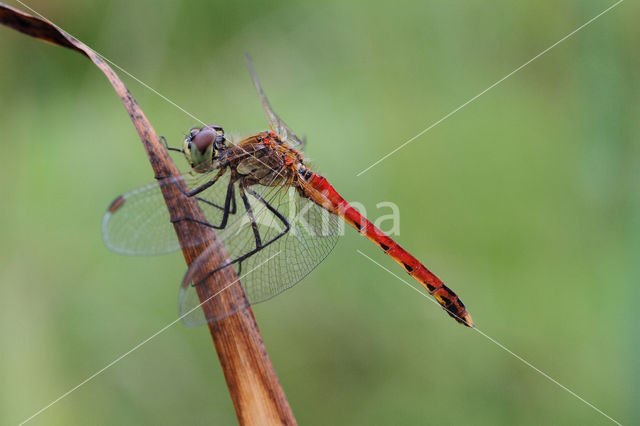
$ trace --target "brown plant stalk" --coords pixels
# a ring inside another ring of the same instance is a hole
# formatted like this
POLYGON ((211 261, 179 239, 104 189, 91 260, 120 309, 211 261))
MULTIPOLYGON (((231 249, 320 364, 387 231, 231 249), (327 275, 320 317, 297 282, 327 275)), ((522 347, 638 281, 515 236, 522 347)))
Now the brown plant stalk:
MULTIPOLYGON (((240 424, 296 424, 295 419, 269 358, 252 311, 233 268, 225 268, 196 287, 200 301, 204 302, 215 296, 215 303, 202 304, 205 318, 217 318, 221 311, 233 311, 238 306, 246 306, 236 313, 221 320, 208 322, 209 328, 236 412, 240 424)), ((156 177, 179 176, 179 172, 166 151, 155 131, 131 94, 109 65, 96 53, 84 44, 47 21, 27 14, 0 2, 0 23, 35 38, 71 49, 89 58, 106 76, 123 103, 137 131, 156 177)), ((192 221, 180 221, 173 224, 187 264, 191 265, 205 250, 213 245, 217 247, 202 266, 208 270, 213 270, 227 261, 227 255, 212 229, 205 229, 192 221), (204 241, 194 246, 191 241, 204 241)), ((171 218, 190 217, 202 221, 206 220, 196 201, 183 195, 179 186, 185 184, 176 179, 176 185, 160 185, 171 218)))

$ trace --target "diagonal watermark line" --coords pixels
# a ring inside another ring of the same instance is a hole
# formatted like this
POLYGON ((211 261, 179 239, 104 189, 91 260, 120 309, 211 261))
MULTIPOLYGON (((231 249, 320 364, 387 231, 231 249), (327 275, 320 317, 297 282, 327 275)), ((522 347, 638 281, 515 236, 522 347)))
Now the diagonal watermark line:
POLYGON ((220 290, 185 313, 133 347, 81 382, 26 419, 19 423, 19 426, 23 425, 35 418, 49 408, 68 396, 76 390, 96 377, 148 342, 162 333, 185 317, 201 307, 203 304, 208 302, 239 281, 268 262, 282 252, 278 251, 266 260, 255 267, 220 290))
MULTIPOLYGON (((159 92, 148 85, 120 66, 92 48, 93 51, 104 60, 146 88, 190 117, 203 125, 207 124, 201 120, 159 92)), ((72 35, 65 31, 43 15, 20 0, 15 0, 20 4, 42 19, 48 22, 60 31, 64 32, 70 35, 72 35)))
POLYGON ((480 97, 534 61, 593 22, 600 17, 605 14, 625 0, 620 0, 615 3, 568 34, 521 65, 517 68, 494 83, 487 88, 453 110, 411 138, 355 175, 358 177, 366 172, 403 148, 427 132, 453 115, 460 110, 480 97))
MULTIPOLYGON (((473 327, 472 329, 523 363, 582 402, 588 406, 614 423, 621 425, 621 423, 617 421, 589 402, 535 366, 525 359, 515 353, 496 340, 477 328, 478 327, 473 327)), ((358 249, 357 252, 381 268, 430 301, 440 307, 438 303, 413 285, 397 275, 358 249)), ((451 314, 451 311, 446 310, 451 314)))

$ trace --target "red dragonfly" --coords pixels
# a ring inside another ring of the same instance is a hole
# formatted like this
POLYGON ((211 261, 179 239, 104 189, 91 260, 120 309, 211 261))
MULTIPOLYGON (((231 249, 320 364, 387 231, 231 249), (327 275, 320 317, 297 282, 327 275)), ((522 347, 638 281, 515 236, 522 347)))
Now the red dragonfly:
POLYGON ((180 177, 163 179, 120 196, 111 204, 103 220, 103 238, 109 248, 120 253, 139 255, 161 254, 180 249, 161 191, 161 185, 175 185, 178 179, 187 184, 188 192, 182 191, 186 197, 195 197, 206 217, 206 222, 187 217, 176 219, 196 222, 201 226, 215 229, 229 256, 228 262, 214 271, 201 271, 213 247, 206 251, 191 265, 182 282, 180 294, 180 309, 186 325, 197 325, 205 321, 201 310, 193 308, 201 304, 194 289, 203 279, 225 267, 235 267, 249 301, 253 304, 269 299, 297 283, 325 258, 335 245, 341 227, 338 218, 350 225, 374 243, 399 264, 432 295, 448 314, 461 324, 473 327, 472 320, 460 298, 418 260, 351 206, 324 178, 310 169, 302 154, 305 141, 297 136, 273 110, 263 91, 249 58, 246 59, 263 107, 270 130, 257 133, 233 143, 220 126, 212 125, 192 129, 184 140, 182 149, 166 147, 182 153, 192 168, 180 177), (245 276, 240 275, 241 269, 250 270, 245 276))

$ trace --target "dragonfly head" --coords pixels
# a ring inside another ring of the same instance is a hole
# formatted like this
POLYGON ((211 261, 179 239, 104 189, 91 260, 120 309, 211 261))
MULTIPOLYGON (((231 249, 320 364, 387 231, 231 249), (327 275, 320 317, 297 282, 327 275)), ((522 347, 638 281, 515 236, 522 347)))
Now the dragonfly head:
POLYGON ((183 151, 186 159, 194 170, 198 171, 205 171, 209 169, 218 152, 225 147, 225 139, 222 127, 215 125, 210 125, 200 128, 192 128, 189 134, 185 139, 183 145, 183 151))

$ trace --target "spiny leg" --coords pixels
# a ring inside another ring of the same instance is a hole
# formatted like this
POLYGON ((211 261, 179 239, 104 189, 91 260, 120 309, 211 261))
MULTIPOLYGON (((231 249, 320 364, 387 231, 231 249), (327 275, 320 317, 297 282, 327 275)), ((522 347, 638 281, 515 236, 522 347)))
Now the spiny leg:
MULTIPOLYGON (((218 209, 224 211, 225 207, 224 206, 220 206, 217 204, 209 200, 207 200, 201 197, 196 196, 195 199, 204 204, 206 204, 213 207, 218 209)), ((236 214, 237 210, 235 195, 235 191, 232 185, 232 190, 233 194, 231 196, 231 203, 230 207, 229 212, 230 215, 236 214)))
POLYGON ((222 166, 214 178, 200 186, 193 189, 187 192, 182 191, 182 188, 180 188, 181 192, 186 196, 191 197, 200 193, 215 184, 218 180, 225 172, 227 168, 222 166))
POLYGON ((256 248, 262 247, 262 243, 260 234, 251 205, 246 195, 245 190, 244 184, 241 183, 239 188, 240 190, 240 196, 244 204, 246 211, 248 217, 252 228, 256 244, 256 248))
MULTIPOLYGON (((177 187, 183 195, 188 197, 192 197, 200 193, 215 184, 218 180, 226 171, 226 167, 221 167, 216 175, 209 181, 200 186, 186 192, 180 185, 176 185, 177 187)), ((171 175, 163 176, 159 176, 157 175, 153 177, 157 180, 161 181, 168 178, 172 177, 171 175)), ((211 203, 211 205, 218 207, 215 203, 211 203)), ((175 181, 172 183, 176 183, 175 181)))
POLYGON ((240 186, 241 197, 243 200, 253 230, 256 243, 256 247, 248 252, 235 259, 230 261, 206 274, 199 282, 191 284, 195 286, 199 284, 216 272, 233 264, 237 263, 241 265, 241 262, 273 243, 290 231, 291 227, 290 223, 287 218, 268 202, 256 192, 249 187, 241 183, 240 186), (245 191, 251 195, 262 204, 280 220, 285 227, 285 229, 265 243, 262 243, 258 227, 254 217, 252 208, 246 196, 245 191))
POLYGON ((246 187, 246 192, 247 192, 260 202, 280 220, 284 225, 286 229, 279 235, 274 239, 276 239, 283 235, 289 231, 291 226, 287 218, 280 212, 275 208, 261 196, 250 187, 246 187))
POLYGON ((184 153, 185 152, 181 149, 170 147, 168 143, 166 138, 164 136, 160 136, 161 141, 163 142, 167 151, 174 151, 182 153, 184 153))
MULTIPOLYGON (((163 136, 159 136, 160 139, 163 143, 167 151, 174 151, 179 152, 184 154, 184 151, 181 149, 170 147, 168 143, 166 138, 163 136)), ((157 180, 162 180, 168 177, 170 177, 170 175, 163 175, 165 176, 160 175, 156 175, 153 177, 157 180)))
MULTIPOLYGON (((230 180, 228 184, 226 193, 221 222, 219 225, 214 225, 208 222, 196 219, 189 217, 184 217, 173 219, 171 219, 171 223, 176 223, 182 221, 190 221, 205 226, 215 229, 224 229, 227 225, 228 219, 230 214, 235 214, 236 212, 235 192, 234 185, 233 181, 230 180)), ((196 199, 200 199, 200 197, 196 197, 196 199)))

